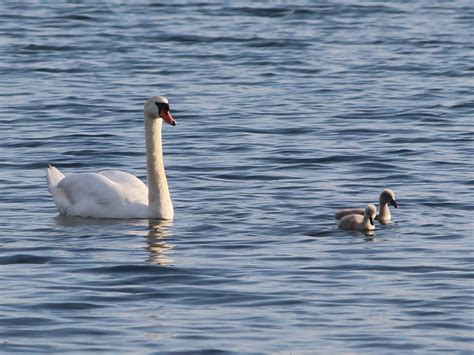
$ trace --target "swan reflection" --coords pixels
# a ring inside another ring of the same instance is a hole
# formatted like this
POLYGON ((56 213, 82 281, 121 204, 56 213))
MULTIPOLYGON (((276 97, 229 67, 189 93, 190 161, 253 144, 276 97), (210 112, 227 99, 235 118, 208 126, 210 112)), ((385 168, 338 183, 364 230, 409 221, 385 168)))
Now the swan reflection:
POLYGON ((74 228, 81 227, 82 229, 87 228, 98 229, 95 227, 101 227, 103 233, 103 227, 107 228, 111 227, 115 233, 138 237, 145 237, 146 241, 145 249, 148 253, 147 261, 161 266, 172 265, 174 261, 170 256, 174 248, 174 246, 165 240, 172 235, 170 228, 173 224, 172 221, 158 220, 132 219, 128 220, 110 219, 101 219, 78 217, 59 215, 53 218, 53 222, 56 227, 74 228), (144 227, 145 227, 148 233, 144 234, 144 227))
POLYGON ((138 226, 142 224, 141 220, 137 219, 132 219, 128 220, 124 219, 104 219, 84 217, 61 215, 61 214, 54 217, 53 220, 54 225, 61 227, 73 227, 96 226, 112 226, 125 223, 124 222, 130 225, 138 226))
POLYGON ((146 237, 148 246, 147 244, 146 250, 150 253, 148 261, 162 266, 172 265, 174 261, 170 256, 174 247, 172 244, 168 243, 165 239, 171 236, 172 234, 169 228, 173 225, 172 221, 156 220, 149 220, 149 231, 146 237))

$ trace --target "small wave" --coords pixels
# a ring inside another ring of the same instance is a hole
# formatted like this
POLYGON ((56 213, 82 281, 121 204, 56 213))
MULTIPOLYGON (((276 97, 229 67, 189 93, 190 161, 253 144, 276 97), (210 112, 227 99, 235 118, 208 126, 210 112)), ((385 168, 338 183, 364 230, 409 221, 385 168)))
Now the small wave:
POLYGON ((52 257, 47 257, 34 255, 24 254, 16 254, 18 255, 6 256, 0 257, 0 265, 23 264, 47 264, 52 262, 56 259, 52 257))
POLYGON ((27 51, 60 51, 58 52, 65 51, 74 51, 79 50, 79 48, 74 46, 66 45, 62 45, 42 44, 29 44, 23 47, 23 49, 27 51))

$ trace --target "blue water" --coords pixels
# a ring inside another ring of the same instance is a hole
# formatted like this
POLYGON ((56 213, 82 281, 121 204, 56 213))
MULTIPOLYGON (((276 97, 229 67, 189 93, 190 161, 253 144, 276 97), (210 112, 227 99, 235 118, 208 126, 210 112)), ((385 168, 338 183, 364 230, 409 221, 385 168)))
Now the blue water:
POLYGON ((316 2, 179 2, 171 6, 149 1, 68 2, 0 1, 0 352, 5 353, 174 353, 341 353, 346 354, 473 353, 473 232, 474 228, 473 125, 473 38, 474 8, 471 1, 356 1, 331 0, 316 2), (176 215, 172 223, 142 220, 95 220, 59 216, 46 187, 45 168, 50 162, 66 173, 119 168, 146 179, 142 107, 151 95, 167 95, 178 126, 164 126, 165 162, 176 215), (401 209, 393 211, 393 223, 378 227, 373 235, 338 230, 333 214, 339 208, 376 203, 382 188, 394 189, 401 209))

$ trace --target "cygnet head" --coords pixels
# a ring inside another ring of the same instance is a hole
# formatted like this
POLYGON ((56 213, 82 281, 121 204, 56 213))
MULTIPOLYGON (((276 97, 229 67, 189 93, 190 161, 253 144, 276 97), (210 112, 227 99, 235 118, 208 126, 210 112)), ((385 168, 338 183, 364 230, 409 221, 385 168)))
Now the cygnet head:
POLYGON ((393 191, 389 189, 384 189, 380 196, 380 203, 383 204, 389 204, 396 208, 398 208, 398 204, 395 198, 395 195, 393 191))
POLYGON ((144 112, 145 118, 156 119, 161 118, 170 125, 175 126, 176 122, 170 113, 170 109, 169 104, 167 98, 160 96, 154 96, 147 100, 144 106, 144 112))
POLYGON ((365 209, 364 214, 367 218, 368 216, 371 225, 374 226, 374 219, 375 219, 377 214, 377 210, 375 206, 373 204, 369 204, 365 209))

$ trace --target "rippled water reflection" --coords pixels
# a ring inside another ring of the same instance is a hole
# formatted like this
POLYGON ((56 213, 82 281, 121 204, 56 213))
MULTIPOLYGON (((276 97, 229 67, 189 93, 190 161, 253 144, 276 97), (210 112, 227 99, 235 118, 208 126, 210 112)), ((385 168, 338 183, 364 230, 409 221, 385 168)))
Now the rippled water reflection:
POLYGON ((472 236, 473 187, 472 100, 472 3, 460 0, 451 2, 297 2, 293 4, 232 2, 228 4, 207 2, 167 5, 150 2, 63 3, 9 2, 0 3, 0 99, 0 186, 1 352, 158 352, 189 351, 255 353, 399 353, 472 352, 472 236), (51 162, 66 172, 121 168, 145 179, 142 107, 147 97, 157 94, 167 95, 179 125, 164 128, 166 164, 176 215, 175 222, 98 220, 58 217, 45 181, 45 167, 51 162), (381 189, 394 188, 400 205, 391 224, 378 226, 373 235, 338 230, 333 215, 336 208, 376 203, 381 189))

